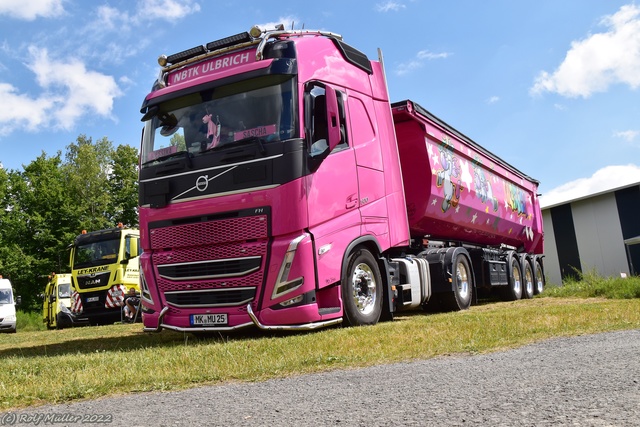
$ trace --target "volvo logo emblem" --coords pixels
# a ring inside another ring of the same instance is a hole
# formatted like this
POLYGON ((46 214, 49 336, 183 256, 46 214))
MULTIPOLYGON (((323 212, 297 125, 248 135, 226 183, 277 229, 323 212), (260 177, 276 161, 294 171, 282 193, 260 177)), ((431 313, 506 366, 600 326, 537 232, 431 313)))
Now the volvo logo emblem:
POLYGON ((204 175, 197 178, 195 186, 198 191, 203 192, 208 188, 209 178, 208 180, 208 175, 204 175))

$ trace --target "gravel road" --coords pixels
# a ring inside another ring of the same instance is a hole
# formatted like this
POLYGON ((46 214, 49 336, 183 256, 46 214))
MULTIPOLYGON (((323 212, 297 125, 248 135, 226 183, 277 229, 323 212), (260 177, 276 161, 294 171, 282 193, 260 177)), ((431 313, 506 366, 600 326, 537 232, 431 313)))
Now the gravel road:
POLYGON ((94 414, 106 414, 110 426, 457 426, 640 426, 640 329, 570 338, 554 339, 512 350, 477 356, 449 356, 435 359, 302 376, 256 383, 240 383, 202 387, 176 392, 136 394, 0 414, 0 424, 35 424, 39 416, 41 425, 45 425, 45 416, 55 414, 62 425, 78 425, 84 422, 73 417, 85 417, 85 421, 101 421, 94 414))

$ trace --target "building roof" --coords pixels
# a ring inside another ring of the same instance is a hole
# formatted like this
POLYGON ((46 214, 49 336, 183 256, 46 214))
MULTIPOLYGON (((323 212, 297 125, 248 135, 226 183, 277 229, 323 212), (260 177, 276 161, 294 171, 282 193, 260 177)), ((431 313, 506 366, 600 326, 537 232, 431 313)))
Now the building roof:
POLYGON ((591 198, 593 198, 618 191, 627 188, 635 187, 636 186, 640 186, 640 181, 634 183, 628 184, 613 188, 596 192, 590 194, 578 196, 574 198, 568 199, 564 201, 555 203, 541 207, 542 210, 546 210, 557 206, 574 203, 575 202, 591 198))

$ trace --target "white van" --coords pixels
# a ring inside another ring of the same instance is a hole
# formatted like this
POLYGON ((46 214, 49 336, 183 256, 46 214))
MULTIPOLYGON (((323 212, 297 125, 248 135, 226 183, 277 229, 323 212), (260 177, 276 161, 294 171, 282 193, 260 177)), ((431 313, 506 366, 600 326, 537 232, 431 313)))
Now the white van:
POLYGON ((16 316, 15 303, 11 284, 8 279, 4 279, 0 277, 0 332, 5 332, 16 333, 16 316))

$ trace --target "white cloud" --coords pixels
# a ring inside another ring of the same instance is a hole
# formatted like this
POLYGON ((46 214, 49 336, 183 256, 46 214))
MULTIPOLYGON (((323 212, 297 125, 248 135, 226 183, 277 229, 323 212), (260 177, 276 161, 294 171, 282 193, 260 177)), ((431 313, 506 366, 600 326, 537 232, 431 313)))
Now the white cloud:
POLYGON ((66 62, 59 61, 49 58, 48 50, 30 46, 29 51, 33 61, 27 66, 35 73, 38 84, 47 92, 54 93, 63 99, 56 102, 55 108, 50 111, 56 126, 65 129, 71 129, 80 117, 95 113, 100 116, 107 117, 111 114, 114 99, 122 95, 121 91, 112 76, 105 75, 95 71, 87 70, 84 63, 76 59, 70 59, 66 62))
POLYGON ((612 84, 625 84, 634 89, 640 87, 640 8, 634 4, 621 6, 619 11, 613 15, 605 16, 600 23, 608 28, 606 32, 593 34, 582 40, 572 42, 571 47, 563 61, 557 69, 551 73, 543 71, 538 75, 533 86, 530 90, 531 95, 538 95, 547 92, 557 93, 562 96, 569 97, 581 97, 586 98, 595 92, 605 92, 612 84))
POLYGON ((418 59, 434 60, 435 59, 444 59, 451 55, 450 54, 445 52, 439 53, 434 53, 427 50, 421 50, 423 51, 419 51, 416 55, 418 59))
POLYGON ((16 88, 9 84, 5 83, 0 83, 0 97, 3 101, 3 108, 0 109, 0 136, 6 136, 18 128, 24 128, 30 131, 39 131, 48 121, 48 112, 54 104, 55 100, 49 97, 41 97, 37 99, 31 98, 27 95, 19 94, 16 88))
POLYGON ((35 98, 18 92, 16 88, 6 83, 0 83, 0 97, 3 101, 3 107, 0 111, 0 135, 5 136, 17 129, 23 129, 33 132, 45 131, 51 128, 72 129, 78 120, 95 115, 102 117, 110 117, 114 100, 123 94, 113 77, 87 69, 83 63, 76 59, 71 59, 66 62, 58 61, 50 58, 47 50, 31 46, 29 50, 31 57, 27 67, 35 73, 37 82, 43 92, 35 98))
POLYGON ((140 21, 144 20, 163 19, 161 20, 171 21, 183 18, 186 16, 200 11, 200 5, 192 0, 143 0, 139 3, 137 13, 135 18, 140 21))
POLYGON ((609 190, 623 186, 640 182, 640 166, 631 164, 627 165, 617 165, 605 167, 597 171, 590 178, 581 178, 562 185, 549 191, 540 197, 540 203, 543 208, 579 198, 609 190))
POLYGON ((375 7, 376 11, 381 12, 398 11, 407 7, 404 4, 393 1, 388 1, 385 3, 378 3, 375 7))
POLYGON ((99 32, 118 30, 123 27, 127 27, 131 23, 131 18, 127 12, 122 12, 116 8, 105 5, 97 7, 96 13, 98 18, 98 26, 95 22, 90 24, 90 28, 94 31, 101 31, 99 32))
POLYGON ((497 96, 491 96, 487 101, 486 100, 487 104, 491 105, 496 103, 499 102, 500 98, 497 96))
POLYGON ((141 0, 134 13, 106 5, 98 6, 95 13, 97 18, 94 22, 90 22, 85 28, 86 33, 97 33, 130 31, 132 27, 140 24, 146 21, 161 20, 172 22, 179 20, 189 15, 200 11, 200 5, 192 0, 141 0))
POLYGON ((621 138, 629 142, 633 142, 638 135, 640 135, 640 131, 636 130, 627 130, 625 131, 618 131, 613 133, 614 138, 615 137, 621 138))
POLYGON ((277 21, 268 22, 259 24, 256 24, 260 29, 265 30, 271 30, 275 29, 278 25, 282 24, 285 29, 292 29, 297 25, 298 29, 302 27, 301 21, 295 16, 290 15, 283 17, 279 17, 277 21))
POLYGON ((400 76, 407 74, 413 71, 413 70, 421 68, 424 64, 424 61, 431 60, 442 59, 446 59, 453 54, 446 52, 437 53, 431 52, 427 50, 422 50, 417 53, 415 58, 407 62, 399 64, 396 68, 395 73, 400 76))
POLYGON ((0 0, 0 15, 7 15, 14 18, 30 21, 34 20, 39 17, 49 18, 59 16, 64 13, 63 0, 0 0))

